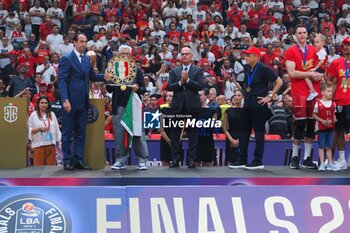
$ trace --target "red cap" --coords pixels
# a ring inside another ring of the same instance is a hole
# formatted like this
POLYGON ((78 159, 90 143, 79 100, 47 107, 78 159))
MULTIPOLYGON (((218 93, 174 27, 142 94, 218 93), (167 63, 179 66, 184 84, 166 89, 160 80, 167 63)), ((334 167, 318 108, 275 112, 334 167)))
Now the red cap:
POLYGON ((261 54, 260 50, 256 47, 254 46, 250 46, 248 50, 243 50, 242 52, 246 54, 254 54, 258 56, 262 55, 261 54))
POLYGON ((346 43, 350 43, 350 37, 345 38, 342 42, 342 46, 343 45, 346 43))
POLYGON ((42 81, 39 85, 39 87, 45 85, 43 86, 47 86, 47 83, 42 81))

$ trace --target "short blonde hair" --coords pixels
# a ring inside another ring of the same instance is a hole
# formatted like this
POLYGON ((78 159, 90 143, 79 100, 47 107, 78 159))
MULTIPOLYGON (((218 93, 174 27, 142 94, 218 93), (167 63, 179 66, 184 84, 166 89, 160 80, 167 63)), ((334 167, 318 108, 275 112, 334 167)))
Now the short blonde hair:
POLYGON ((322 34, 318 33, 318 34, 315 35, 315 38, 321 39, 319 40, 325 43, 326 39, 326 37, 322 34))

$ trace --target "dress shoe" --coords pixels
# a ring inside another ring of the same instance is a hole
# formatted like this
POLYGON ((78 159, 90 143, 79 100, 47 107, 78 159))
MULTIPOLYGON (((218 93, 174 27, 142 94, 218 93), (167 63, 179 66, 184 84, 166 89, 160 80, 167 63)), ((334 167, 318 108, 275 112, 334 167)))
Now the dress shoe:
POLYGON ((179 167, 179 162, 175 161, 170 161, 169 166, 169 168, 175 168, 179 167))
POLYGON ((188 163, 188 168, 195 168, 195 164, 193 160, 190 160, 188 163))
POLYGON ((64 170, 69 170, 70 171, 74 170, 74 168, 72 164, 70 163, 65 163, 64 166, 64 170))
POLYGON ((82 162, 79 162, 75 164, 75 168, 81 170, 91 170, 91 167, 90 167, 86 165, 82 162))

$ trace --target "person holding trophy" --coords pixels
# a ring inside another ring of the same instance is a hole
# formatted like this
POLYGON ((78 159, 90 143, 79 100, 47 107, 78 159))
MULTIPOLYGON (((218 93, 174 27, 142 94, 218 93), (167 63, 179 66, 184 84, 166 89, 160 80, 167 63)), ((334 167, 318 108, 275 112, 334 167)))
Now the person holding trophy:
POLYGON ((148 159, 148 150, 142 122, 142 104, 138 95, 145 94, 146 90, 141 69, 136 67, 136 62, 131 58, 132 47, 125 45, 121 45, 119 48, 119 53, 110 60, 107 66, 106 72, 111 74, 111 80, 114 84, 107 84, 107 91, 112 93, 112 113, 114 132, 116 143, 116 161, 110 168, 114 170, 120 170, 126 168, 125 164, 129 154, 129 147, 133 146, 136 155, 138 160, 138 164, 137 168, 140 170, 147 170, 146 163, 148 159), (134 119, 139 119, 134 123, 133 127, 128 127, 128 121, 126 119, 128 116, 134 119), (138 101, 133 102, 132 111, 129 112, 130 102, 135 97, 138 101), (137 123, 140 129, 138 133, 134 132, 137 123))
POLYGON ((96 74, 92 66, 91 66, 89 57, 84 54, 87 46, 87 38, 84 34, 80 33, 74 36, 74 50, 62 56, 59 62, 58 70, 59 74, 59 86, 62 104, 64 109, 62 117, 62 149, 64 165, 64 170, 72 170, 77 169, 88 170, 92 169, 84 163, 85 132, 87 121, 87 115, 89 103, 89 79, 93 81, 108 81, 110 76, 108 75, 96 74), (72 151, 72 137, 74 131, 74 148, 72 151))

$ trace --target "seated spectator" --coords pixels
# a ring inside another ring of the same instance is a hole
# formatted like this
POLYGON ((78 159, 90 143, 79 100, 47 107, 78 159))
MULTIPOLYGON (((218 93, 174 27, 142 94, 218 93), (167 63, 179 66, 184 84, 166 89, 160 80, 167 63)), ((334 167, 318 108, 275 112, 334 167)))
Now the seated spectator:
POLYGON ((37 103, 38 99, 42 96, 46 96, 48 100, 50 103, 55 101, 55 99, 52 93, 48 92, 48 87, 47 83, 42 81, 39 86, 39 93, 35 94, 32 99, 32 103, 35 104, 37 103))
POLYGON ((15 50, 19 50, 23 49, 23 42, 27 40, 25 33, 22 30, 22 25, 20 24, 19 23, 16 27, 16 29, 10 33, 9 38, 10 41, 15 50))
POLYGON ((42 76, 42 81, 48 84, 54 85, 58 82, 57 75, 55 68, 51 66, 50 59, 50 57, 48 56, 44 56, 42 62, 43 63, 36 67, 36 73, 40 73, 42 76))
POLYGON ((39 64, 43 63, 43 57, 46 56, 50 56, 51 52, 49 47, 46 41, 43 41, 41 40, 38 45, 35 49, 34 51, 34 55, 36 56, 37 61, 39 64))
POLYGON ((66 34, 64 37, 63 35, 63 43, 59 45, 56 51, 57 51, 57 53, 61 56, 65 53, 73 50, 74 48, 73 44, 69 42, 69 38, 66 34))
POLYGON ((278 104, 278 95, 276 94, 271 101, 272 101, 270 105, 269 104, 269 108, 271 112, 271 116, 268 121, 269 128, 268 133, 271 134, 275 134, 280 135, 282 139, 283 139, 287 138, 288 132, 288 126, 287 115, 284 108, 278 104))
POLYGON ((144 75, 144 79, 146 90, 150 95, 151 95, 155 94, 156 88, 156 86, 155 88, 152 82, 150 82, 150 78, 151 79, 149 75, 145 74, 147 75, 144 75))
POLYGON ((10 98, 11 97, 15 96, 27 88, 33 88, 33 83, 30 78, 26 76, 27 70, 28 68, 26 64, 24 63, 22 63, 18 65, 18 70, 19 74, 12 78, 9 84, 6 89, 10 94, 10 98))
POLYGON ((59 46, 59 45, 63 44, 63 37, 60 33, 59 35, 59 26, 57 25, 53 25, 52 28, 52 33, 48 35, 46 41, 50 49, 51 53, 56 53, 59 46))
POLYGON ((9 53, 13 52, 11 51, 16 52, 12 50, 14 49, 14 48, 10 42, 9 44, 9 40, 8 38, 4 36, 1 40, 2 43, 0 43, 0 68, 3 69, 6 65, 10 64, 9 53))
POLYGON ((9 96, 9 94, 7 90, 6 92, 6 87, 3 80, 1 78, 0 80, 0 97, 5 97, 9 96))
POLYGON ((61 30, 62 26, 62 25, 61 21, 64 20, 64 13, 62 9, 58 7, 58 1, 61 1, 59 0, 53 0, 52 3, 52 7, 48 8, 46 14, 51 17, 52 23, 58 26, 59 30, 61 30))

